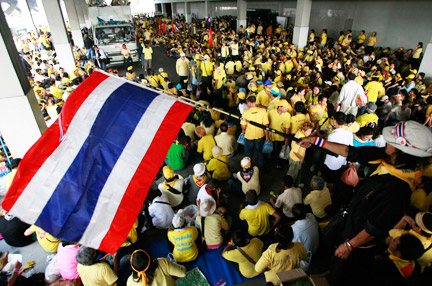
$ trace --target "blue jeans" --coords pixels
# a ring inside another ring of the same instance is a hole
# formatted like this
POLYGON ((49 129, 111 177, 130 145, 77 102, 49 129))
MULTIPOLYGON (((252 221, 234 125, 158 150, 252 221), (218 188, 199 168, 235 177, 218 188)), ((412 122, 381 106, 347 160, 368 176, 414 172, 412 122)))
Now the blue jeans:
POLYGON ((262 151, 264 142, 265 142, 265 137, 263 137, 259 139, 250 140, 245 138, 244 147, 245 152, 245 156, 250 157, 252 160, 255 148, 257 150, 258 160, 258 164, 257 164, 259 169, 262 170, 263 165, 264 161, 264 155, 262 151))

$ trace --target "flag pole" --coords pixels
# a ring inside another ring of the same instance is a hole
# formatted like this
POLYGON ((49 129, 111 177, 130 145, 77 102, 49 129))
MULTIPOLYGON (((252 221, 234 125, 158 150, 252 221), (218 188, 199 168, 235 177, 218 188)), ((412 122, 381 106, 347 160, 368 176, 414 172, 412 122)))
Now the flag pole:
POLYGON ((1 133, 0 136, 0 142, 2 146, 3 151, 4 151, 9 164, 10 165, 11 165, 11 161, 9 157, 8 153, 2 138, 1 133))

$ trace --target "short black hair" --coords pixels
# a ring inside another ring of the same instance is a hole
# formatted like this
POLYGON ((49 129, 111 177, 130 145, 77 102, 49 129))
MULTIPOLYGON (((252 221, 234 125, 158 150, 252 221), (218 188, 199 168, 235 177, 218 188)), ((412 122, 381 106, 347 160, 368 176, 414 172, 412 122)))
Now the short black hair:
POLYGON ((341 125, 345 124, 346 115, 342 112, 338 111, 340 112, 336 112, 333 117, 336 120, 337 124, 341 125))
POLYGON ((241 230, 237 230, 233 232, 232 239, 233 243, 237 246, 240 247, 246 246, 247 242, 247 240, 245 235, 241 230))
POLYGON ((350 80, 354 80, 356 77, 357 76, 353 73, 349 73, 348 78, 350 80))
POLYGON ((227 132, 228 128, 228 125, 226 123, 222 123, 220 126, 221 133, 222 132, 227 132))
POLYGON ((295 111, 301 113, 305 114, 307 112, 304 102, 300 101, 297 101, 294 106, 295 111))
POLYGON ((294 183, 293 177, 289 175, 285 175, 283 178, 283 183, 285 187, 290 188, 293 186, 293 181, 294 183))
POLYGON ((401 254, 401 258, 405 260, 415 260, 421 256, 422 256, 424 252, 424 248, 422 243, 418 238, 413 235, 409 233, 404 233, 400 238, 400 243, 397 247, 397 249, 401 254))
POLYGON ((256 102, 256 97, 254 96, 249 96, 246 100, 247 102, 254 103, 256 102))
POLYGON ((292 210, 293 215, 296 220, 302 220, 306 218, 306 214, 308 213, 305 205, 301 203, 297 203, 293 205, 292 210))
POLYGON ((258 202, 258 197, 257 193, 254 189, 250 189, 245 195, 247 204, 250 205, 256 205, 258 202))

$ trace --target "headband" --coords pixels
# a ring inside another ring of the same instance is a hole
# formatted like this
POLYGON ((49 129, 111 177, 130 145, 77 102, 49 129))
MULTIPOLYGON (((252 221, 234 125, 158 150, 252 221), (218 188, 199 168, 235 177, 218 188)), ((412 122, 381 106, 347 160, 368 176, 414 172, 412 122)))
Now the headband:
POLYGON ((132 254, 130 260, 131 267, 138 275, 138 279, 142 278, 142 282, 143 286, 146 286, 147 284, 147 279, 145 271, 148 269, 151 263, 151 259, 149 255, 146 251, 142 250, 138 249, 140 250, 135 250, 132 254), (140 252, 141 252, 145 253, 148 258, 148 264, 145 268, 144 270, 140 271, 136 270, 133 265, 132 262, 133 257, 135 253, 140 252))
POLYGON ((427 228, 424 224, 423 219, 424 215, 428 213, 425 212, 420 212, 416 214, 415 219, 417 225, 425 232, 429 234, 432 234, 432 231, 427 228))

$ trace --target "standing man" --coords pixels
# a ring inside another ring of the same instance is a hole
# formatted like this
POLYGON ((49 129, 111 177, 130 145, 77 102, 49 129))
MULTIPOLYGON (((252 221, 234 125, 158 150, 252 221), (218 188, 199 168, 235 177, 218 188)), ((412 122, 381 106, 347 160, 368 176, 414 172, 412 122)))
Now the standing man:
POLYGON ((97 46, 96 45, 94 46, 95 58, 99 68, 106 70, 106 66, 107 58, 105 53, 103 49, 101 49, 97 46))
MULTIPOLYGON (((244 148, 245 146, 245 156, 248 157, 253 158, 254 150, 256 148, 258 155, 258 166, 261 171, 263 170, 264 159, 264 155, 262 151, 263 147, 265 141, 270 141, 268 131, 261 128, 255 126, 243 120, 241 121, 242 133, 244 133, 245 141, 244 148)), ((247 99, 247 104, 249 108, 243 112, 242 119, 244 119, 258 123, 268 127, 269 122, 267 114, 266 109, 257 107, 256 102, 256 96, 249 96, 247 99)))
POLYGON ((221 67, 219 62, 215 62, 214 67, 214 71, 213 76, 215 83, 215 90, 212 105, 217 106, 221 106, 221 104, 223 100, 222 92, 225 85, 226 79, 226 75, 225 70, 221 67))
POLYGON ((152 68, 152 55, 153 51, 151 45, 150 46, 149 42, 146 42, 144 47, 143 50, 143 60, 144 58, 143 65, 144 71, 148 72, 147 71, 147 70, 152 68))
POLYGON ((187 88, 186 87, 185 81, 188 77, 189 73, 189 60, 186 58, 184 53, 181 53, 179 58, 176 63, 176 71, 179 77, 179 82, 183 89, 187 88))
POLYGON ((359 83, 355 82, 355 78, 356 78, 355 74, 351 73, 348 76, 349 81, 343 86, 339 95, 336 106, 335 105, 336 111, 338 107, 340 107, 340 111, 344 113, 345 115, 352 114, 355 116, 357 115, 358 105, 365 105, 367 100, 363 87, 359 83))

